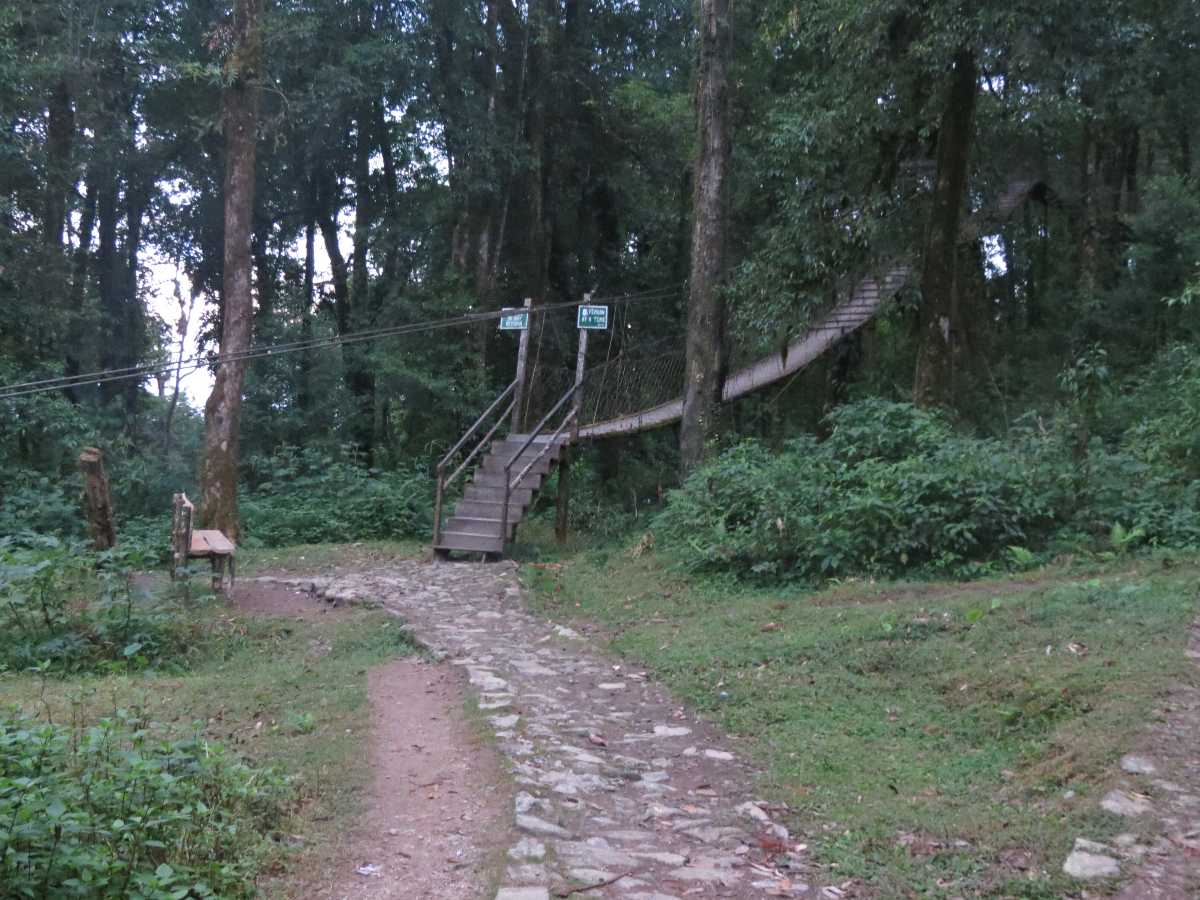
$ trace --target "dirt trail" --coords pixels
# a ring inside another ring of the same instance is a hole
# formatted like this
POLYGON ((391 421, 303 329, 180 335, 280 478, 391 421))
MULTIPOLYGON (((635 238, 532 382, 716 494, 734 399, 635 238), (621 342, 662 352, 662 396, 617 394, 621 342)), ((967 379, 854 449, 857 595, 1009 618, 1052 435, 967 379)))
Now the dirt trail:
POLYGON ((371 753, 374 782, 368 801, 369 811, 353 835, 335 881, 327 891, 311 896, 368 900, 411 900, 416 897, 443 900, 475 900, 484 894, 504 831, 501 823, 512 793, 498 763, 497 754, 474 733, 464 717, 464 686, 458 673, 430 663, 400 660, 370 672, 370 692, 374 724, 371 753))
MULTIPOLYGON (((404 658, 372 669, 368 674, 372 721, 370 748, 372 784, 364 800, 364 817, 339 840, 328 862, 297 873, 291 881, 290 895, 298 900, 478 900, 487 890, 506 842, 505 815, 514 791, 501 767, 499 754, 469 722, 465 712, 467 680, 457 668, 404 658)), ((244 613, 264 616, 327 617, 347 614, 311 594, 286 585, 250 580, 240 583, 232 594, 235 605, 244 613)))

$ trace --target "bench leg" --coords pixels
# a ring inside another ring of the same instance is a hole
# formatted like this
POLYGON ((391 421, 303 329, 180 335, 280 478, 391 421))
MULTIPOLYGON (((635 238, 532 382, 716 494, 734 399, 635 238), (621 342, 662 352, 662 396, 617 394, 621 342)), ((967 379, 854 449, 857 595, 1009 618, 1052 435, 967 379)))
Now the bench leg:
POLYGON ((214 555, 211 558, 212 574, 212 586, 214 590, 219 591, 223 588, 224 566, 224 556, 214 555))

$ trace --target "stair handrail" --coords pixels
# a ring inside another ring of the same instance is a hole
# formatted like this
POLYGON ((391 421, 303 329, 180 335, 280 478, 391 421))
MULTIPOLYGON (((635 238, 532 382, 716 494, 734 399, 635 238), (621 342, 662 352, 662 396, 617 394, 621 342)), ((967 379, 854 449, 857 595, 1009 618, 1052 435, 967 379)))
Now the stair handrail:
MULTIPOLYGON (((511 475, 512 467, 542 432, 566 402, 572 398, 582 387, 582 382, 573 385, 555 404, 538 423, 515 454, 508 460, 504 467, 504 493, 501 514, 500 540, 502 548, 507 541, 508 514, 511 492, 515 485, 511 475)), ((578 415, 579 409, 576 405, 563 420, 540 453, 523 468, 515 480, 517 485, 533 467, 552 449, 566 427, 578 415)))
POLYGON ((456 453, 460 451, 483 424, 517 388, 518 381, 514 379, 439 462, 436 467, 437 484, 434 513, 434 527, 433 542, 435 546, 441 542, 441 523, 444 492, 457 479, 470 463, 488 443, 513 410, 517 401, 515 396, 505 410, 467 457, 449 477, 445 477, 444 470, 456 453))

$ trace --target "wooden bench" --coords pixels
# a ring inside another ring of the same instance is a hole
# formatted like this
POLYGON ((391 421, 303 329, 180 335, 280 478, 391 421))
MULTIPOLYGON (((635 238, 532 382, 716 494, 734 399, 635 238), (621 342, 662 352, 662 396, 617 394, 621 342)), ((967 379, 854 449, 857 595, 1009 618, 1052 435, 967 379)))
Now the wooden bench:
POLYGON ((173 498, 172 549, 170 568, 171 578, 176 579, 179 568, 186 566, 188 559, 197 558, 209 558, 212 568, 214 589, 221 590, 224 584, 226 568, 229 574, 229 588, 233 589, 235 577, 235 560, 236 546, 220 530, 194 530, 193 523, 195 510, 191 501, 182 493, 176 493, 173 498))

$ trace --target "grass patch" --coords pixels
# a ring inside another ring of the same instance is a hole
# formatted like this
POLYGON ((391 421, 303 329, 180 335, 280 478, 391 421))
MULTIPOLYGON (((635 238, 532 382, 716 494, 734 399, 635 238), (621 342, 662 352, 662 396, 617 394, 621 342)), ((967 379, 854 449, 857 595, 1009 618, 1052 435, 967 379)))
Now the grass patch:
POLYGON ((379 540, 337 544, 310 544, 281 548, 238 548, 238 576, 251 576, 269 571, 273 572, 284 571, 295 574, 318 574, 337 568, 359 568, 385 564, 400 558, 420 557, 428 551, 428 543, 414 540, 379 540))
POLYGON ((220 601, 197 602, 190 612, 200 644, 189 656, 187 670, 168 674, 153 671, 50 677, 29 673, 0 674, 0 708, 13 708, 43 721, 90 724, 106 717, 134 716, 158 736, 195 735, 223 744, 230 752, 254 765, 276 770, 291 779, 291 791, 287 811, 274 838, 278 852, 264 856, 259 879, 266 896, 286 896, 289 871, 318 864, 335 856, 361 805, 362 790, 370 778, 366 741, 370 725, 366 672, 373 666, 417 650, 394 616, 358 608, 307 618, 247 618, 220 601))
POLYGON ((1021 580, 929 585, 844 585, 815 593, 688 576, 655 558, 591 553, 565 559, 561 568, 526 567, 523 573, 544 613, 593 619, 609 627, 614 650, 656 672, 679 696, 736 735, 767 770, 768 790, 794 808, 794 828, 807 836, 816 858, 839 876, 865 878, 882 897, 908 894, 1061 897, 1070 887, 1059 872, 1076 835, 1104 840, 1125 824, 1098 811, 1097 800, 1121 753, 1128 751, 1166 683, 1185 674, 1187 625, 1196 613, 1196 567, 1150 562, 1080 576, 1065 568, 1026 575, 1021 580))

